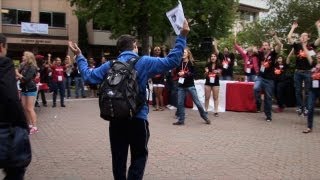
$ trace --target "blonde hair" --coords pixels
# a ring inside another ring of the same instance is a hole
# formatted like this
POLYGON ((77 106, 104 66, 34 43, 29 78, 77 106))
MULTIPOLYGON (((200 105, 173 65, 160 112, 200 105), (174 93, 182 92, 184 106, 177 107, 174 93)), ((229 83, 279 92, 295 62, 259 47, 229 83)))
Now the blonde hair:
POLYGON ((188 53, 187 58, 193 66, 194 64, 194 59, 192 54, 190 48, 186 47, 185 49, 187 52, 188 53))
POLYGON ((32 66, 37 67, 37 63, 35 57, 33 53, 29 51, 25 51, 24 53, 25 59, 25 63, 28 65, 32 66))

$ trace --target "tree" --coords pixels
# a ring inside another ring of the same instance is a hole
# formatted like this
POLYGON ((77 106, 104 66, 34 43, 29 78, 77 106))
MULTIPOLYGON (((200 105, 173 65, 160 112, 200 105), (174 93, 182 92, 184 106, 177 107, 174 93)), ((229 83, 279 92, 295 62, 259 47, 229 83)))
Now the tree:
MULTIPOLYGON (((149 48, 149 37, 153 37, 154 42, 164 42, 173 31, 165 14, 165 12, 171 9, 177 5, 177 0, 164 0, 160 1, 156 0, 138 0, 134 1, 116 0, 70 0, 71 6, 76 5, 77 7, 76 14, 80 17, 88 20, 92 19, 101 26, 110 27, 114 38, 115 38, 122 34, 129 34, 137 36, 141 42, 142 46, 142 54, 148 54, 149 48)), ((190 20, 191 30, 189 38, 194 47, 198 47, 199 42, 201 41, 203 37, 222 37, 228 34, 233 22, 234 18, 235 7, 237 3, 233 0, 204 0, 200 1, 182 1, 185 14, 190 20)))
POLYGON ((270 39, 270 37, 266 35, 269 30, 275 30, 280 38, 284 41, 286 41, 286 37, 290 29, 293 22, 296 21, 298 22, 299 26, 295 32, 298 33, 306 32, 311 33, 311 39, 315 39, 318 35, 317 30, 315 26, 315 22, 320 18, 319 14, 320 4, 320 0, 283 0, 279 1, 275 0, 269 0, 270 11, 267 17, 255 23, 250 24, 246 27, 244 31, 239 33, 239 42, 246 44, 253 45, 260 45, 262 41, 270 39))

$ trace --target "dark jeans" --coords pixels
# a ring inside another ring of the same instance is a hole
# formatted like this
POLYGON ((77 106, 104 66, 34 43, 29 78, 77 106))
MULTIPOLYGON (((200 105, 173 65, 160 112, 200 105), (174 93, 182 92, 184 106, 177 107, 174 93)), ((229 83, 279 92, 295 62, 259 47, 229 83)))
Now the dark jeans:
POLYGON ((272 114, 271 109, 272 111, 272 100, 274 88, 274 81, 272 80, 266 79, 259 76, 255 79, 254 86, 254 92, 256 103, 257 109, 259 110, 261 106, 261 90, 264 90, 264 112, 267 118, 271 118, 272 114))
POLYGON ((304 102, 308 100, 309 88, 310 86, 311 88, 311 72, 309 71, 296 71, 294 74, 294 84, 295 88, 296 102, 297 108, 303 109, 303 107, 305 107, 307 103, 304 102), (303 102, 302 97, 302 91, 303 93, 302 84, 304 81, 304 89, 305 99, 303 102))
POLYGON ((69 76, 67 76, 65 80, 65 88, 67 92, 67 97, 71 97, 71 86, 72 78, 69 76))
POLYGON ((178 101, 177 103, 178 95, 178 81, 173 81, 169 83, 168 81, 168 83, 169 97, 168 95, 169 104, 173 106, 177 107, 178 101))
POLYGON ((288 88, 290 85, 290 80, 284 80, 282 81, 276 81, 275 84, 276 94, 275 94, 277 101, 278 107, 283 108, 285 107, 286 97, 287 97, 286 95, 288 88))
POLYGON ((81 93, 82 98, 83 97, 85 96, 84 89, 84 83, 81 77, 75 77, 75 93, 77 98, 79 97, 79 93, 81 93))
POLYGON ((191 94, 193 102, 194 102, 198 109, 198 111, 200 115, 203 119, 207 119, 207 114, 204 109, 200 101, 199 100, 195 86, 190 86, 192 87, 178 87, 178 105, 176 114, 179 118, 178 120, 179 122, 184 123, 185 119, 185 99, 188 91, 191 94))
POLYGON ((28 133, 28 131, 18 126, 13 126, 8 124, 0 123, 0 168, 2 168, 5 174, 5 180, 23 180, 27 166, 31 163, 31 148, 28 133))
POLYGON ((149 131, 149 125, 147 121, 141 119, 133 118, 132 120, 120 121, 111 121, 110 123, 109 130, 112 158, 113 175, 115 180, 141 180, 143 177, 146 163, 148 155, 148 149, 147 147, 150 134, 149 131), (131 158, 131 163, 129 169, 127 179, 126 175, 128 151, 130 146, 131 158))
POLYGON ((56 104, 56 100, 58 91, 59 89, 60 99, 60 104, 63 105, 64 103, 65 91, 64 82, 62 81, 60 82, 54 82, 52 83, 53 87, 53 104, 56 104))
POLYGON ((308 128, 312 129, 313 127, 314 108, 317 98, 319 98, 320 96, 320 88, 311 88, 310 91, 308 99, 308 107, 307 105, 308 111, 308 118, 307 116, 308 122, 308 128))
POLYGON ((41 96, 42 104, 45 105, 47 104, 45 93, 45 90, 39 90, 37 96, 36 103, 38 103, 39 93, 41 96))

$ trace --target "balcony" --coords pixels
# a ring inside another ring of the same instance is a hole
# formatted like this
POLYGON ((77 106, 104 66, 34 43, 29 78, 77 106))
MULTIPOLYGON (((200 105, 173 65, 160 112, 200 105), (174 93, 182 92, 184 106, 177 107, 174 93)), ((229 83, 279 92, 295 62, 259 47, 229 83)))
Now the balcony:
MULTIPOLYGON (((6 24, 2 24, 2 33, 6 34, 17 35, 26 35, 26 33, 21 33, 21 25, 6 24)), ((44 35, 47 36, 51 36, 56 37, 67 38, 68 36, 68 27, 61 28, 55 27, 49 27, 48 31, 48 35, 44 35)))

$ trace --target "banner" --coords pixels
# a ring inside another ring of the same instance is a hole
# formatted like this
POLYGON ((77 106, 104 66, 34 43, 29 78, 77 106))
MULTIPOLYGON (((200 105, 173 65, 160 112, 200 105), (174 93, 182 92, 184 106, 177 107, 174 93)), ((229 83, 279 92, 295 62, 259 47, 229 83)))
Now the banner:
POLYGON ((48 34, 48 24, 32 23, 21 22, 21 32, 23 33, 40 34, 48 34))

